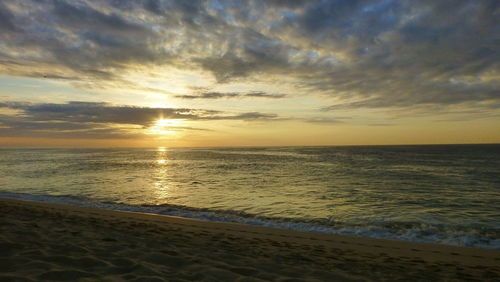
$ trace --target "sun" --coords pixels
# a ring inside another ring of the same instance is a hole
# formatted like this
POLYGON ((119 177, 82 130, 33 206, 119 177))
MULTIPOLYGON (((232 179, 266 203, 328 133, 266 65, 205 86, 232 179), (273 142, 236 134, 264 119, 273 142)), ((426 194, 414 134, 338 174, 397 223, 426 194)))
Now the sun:
POLYGON ((155 121, 154 125, 149 128, 150 133, 159 135, 172 134, 174 133, 176 127, 180 124, 181 124, 181 120, 177 119, 159 119, 155 121))

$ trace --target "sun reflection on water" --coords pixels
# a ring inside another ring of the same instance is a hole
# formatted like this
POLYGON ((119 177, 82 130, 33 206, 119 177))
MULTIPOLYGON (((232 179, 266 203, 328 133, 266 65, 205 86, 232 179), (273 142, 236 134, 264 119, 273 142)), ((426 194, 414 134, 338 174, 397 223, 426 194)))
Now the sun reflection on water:
POLYGON ((158 147, 156 154, 156 164, 157 164, 154 175, 154 192, 158 199, 167 198, 169 195, 168 170, 168 165, 167 148, 163 147, 158 147))

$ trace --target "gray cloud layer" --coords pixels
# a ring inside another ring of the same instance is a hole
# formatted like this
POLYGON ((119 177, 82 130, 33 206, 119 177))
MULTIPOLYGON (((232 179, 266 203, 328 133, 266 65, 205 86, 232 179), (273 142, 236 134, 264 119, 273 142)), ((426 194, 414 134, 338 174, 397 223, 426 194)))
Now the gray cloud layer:
MULTIPOLYGON (((42 103, 0 102, 0 108, 6 108, 21 111, 16 115, 0 115, 0 136, 33 136, 54 137, 61 136, 73 138, 128 138, 135 137, 141 133, 131 134, 132 129, 143 129, 153 125, 157 119, 176 119, 202 121, 233 120, 243 120, 247 121, 260 120, 277 120, 278 116, 274 114, 251 112, 236 114, 232 114, 219 111, 181 108, 154 108, 123 106, 116 106, 105 103, 83 102, 74 101, 63 104, 42 103)), ((201 128, 185 127, 172 127, 171 130, 206 130, 201 128)))
MULTIPOLYGON (((480 102, 489 105, 498 105, 500 84, 500 3, 494 0, 474 1, 451 0, 433 1, 408 1, 390 0, 368 1, 277 1, 154 1, 65 1, 61 0, 29 1, 7 1, 0 2, 0 70, 3 74, 91 81, 108 80, 121 80, 121 71, 134 64, 170 65, 210 72, 219 83, 262 77, 273 78, 278 84, 282 76, 293 77, 297 86, 310 92, 340 99, 341 103, 324 109, 331 110, 342 108, 405 107, 428 104, 449 105, 480 102)), ((201 97, 192 95, 179 97, 189 99, 202 98, 209 99, 239 97, 233 93, 203 93, 201 97)))

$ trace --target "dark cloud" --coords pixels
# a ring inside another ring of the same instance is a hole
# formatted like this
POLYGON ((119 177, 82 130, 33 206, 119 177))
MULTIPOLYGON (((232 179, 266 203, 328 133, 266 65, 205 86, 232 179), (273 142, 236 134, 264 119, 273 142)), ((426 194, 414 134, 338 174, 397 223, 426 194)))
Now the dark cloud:
POLYGON ((210 99, 229 98, 240 97, 240 94, 236 93, 230 93, 212 92, 207 92, 197 95, 179 95, 175 96, 176 98, 187 99, 210 99))
POLYGON ((257 92, 253 92, 245 94, 246 97, 253 97, 262 98, 279 99, 284 98, 288 95, 284 94, 271 94, 263 92, 255 91, 257 92))
POLYGON ((252 75, 261 73, 278 74, 288 73, 290 65, 289 58, 290 52, 294 50, 288 43, 277 40, 265 35, 258 31, 247 28, 243 28, 235 31, 234 42, 231 43, 229 48, 220 55, 216 54, 196 60, 204 70, 211 72, 219 83, 226 83, 231 81, 248 77, 252 75))
POLYGON ((256 61, 252 61, 241 58, 232 54, 227 53, 220 57, 210 57, 204 58, 199 60, 201 67, 209 71, 214 75, 218 82, 224 83, 235 78, 248 76, 250 72, 255 71, 259 66, 256 61))
POLYGON ((1 115, 0 113, 0 136, 15 137, 34 137, 57 138, 96 138, 100 139, 111 138, 135 138, 141 135, 133 131, 134 128, 107 126, 103 124, 60 121, 38 121, 29 116, 19 116, 1 115))
MULTIPOLYGON (((89 132, 88 138, 110 138, 115 137, 126 138, 140 136, 140 130, 154 125, 158 119, 178 119, 196 121, 241 120, 249 121, 258 120, 278 120, 278 115, 254 112, 235 114, 211 110, 179 108, 155 108, 124 106, 118 106, 96 102, 80 102, 75 101, 62 104, 44 103, 0 102, 0 108, 6 108, 21 111, 14 115, 0 115, 0 136, 48 136, 52 133, 56 136, 64 136, 74 138, 82 138, 89 132)), ((208 129, 192 127, 172 126, 168 130, 195 130, 200 131, 208 129)))
POLYGON ((0 2, 0 31, 7 32, 12 32, 16 30, 16 28, 13 22, 14 21, 14 17, 12 13, 4 4, 0 2))
MULTIPOLYGON (((492 20, 499 11, 492 1, 478 2, 463 1, 453 2, 447 1, 416 3, 386 1, 364 5, 362 9, 358 8, 359 2, 353 2, 344 8, 351 17, 344 20, 320 20, 314 21, 315 13, 325 13, 329 10, 311 11, 314 16, 310 18, 315 24, 307 25, 303 32, 324 34, 323 29, 331 31, 342 31, 342 33, 333 33, 331 38, 340 42, 351 42, 347 46, 339 46, 339 50, 347 47, 346 52, 353 60, 351 64, 334 69, 326 75, 322 75, 306 82, 309 87, 344 98, 357 98, 358 102, 349 102, 330 107, 332 109, 366 107, 410 107, 414 105, 429 104, 450 105, 475 101, 493 101, 499 99, 500 82, 499 78, 500 54, 491 49, 499 44, 499 37, 490 35, 500 32, 500 26, 492 20), (364 26, 369 22, 365 16, 366 11, 377 11, 378 21, 371 22, 371 29, 364 26), (491 80, 481 78, 490 74, 491 80), (342 40, 342 36, 348 36, 350 40, 342 40), (344 27, 336 28, 339 24, 344 27)), ((329 39, 319 41, 326 44, 329 39)))
MULTIPOLYGON (((150 24, 114 11, 105 12, 95 8, 96 3, 89 4, 83 1, 49 1, 45 2, 34 2, 29 5, 27 3, 11 2, 12 6, 19 5, 17 10, 25 12, 17 14, 13 23, 17 28, 15 38, 0 48, 0 60, 18 62, 17 68, 8 67, 6 71, 20 73, 17 75, 37 76, 47 78, 61 76, 60 72, 64 72, 74 80, 82 80, 90 78, 94 81, 116 79, 121 75, 117 70, 131 63, 141 63, 164 62, 168 56, 164 51, 156 49, 159 36, 151 28, 150 24), (19 53, 19 48, 25 52, 19 53), (23 55, 26 53, 34 56, 23 55)), ((7 17, 8 20, 14 17, 7 17)), ((0 11, 4 11, 1 6, 0 11)))
POLYGON ((162 5, 162 2, 158 0, 145 0, 143 6, 144 4, 144 9, 155 14, 156 14, 160 15, 164 13, 165 9, 162 5))
POLYGON ((87 30, 91 30, 100 31, 104 30, 115 31, 119 33, 136 32, 142 32, 147 31, 143 26, 127 21, 124 17, 114 13, 104 13, 95 9, 90 6, 83 3, 59 1, 54 1, 54 15, 58 17, 66 26, 64 27, 72 27, 81 28, 87 30))
POLYGON ((305 5, 309 0, 291 0, 293 1, 287 0, 267 0, 263 2, 267 5, 282 8, 292 8, 290 9, 298 8, 305 5))
POLYGON ((285 98, 287 94, 271 94, 263 92, 257 91, 246 93, 235 93, 213 92, 202 92, 201 94, 193 95, 176 95, 175 98, 188 99, 211 99, 232 98, 239 98, 246 97, 263 98, 276 99, 285 98))
MULTIPOLYGON (((308 1, 157 1, 153 0, 135 1, 83 1, 7 1, 0 2, 0 71, 4 74, 22 76, 71 79, 83 85, 98 85, 112 81, 125 85, 124 73, 137 67, 166 66, 206 72, 212 75, 218 83, 244 82, 249 83, 259 80, 278 85, 286 83, 291 84, 303 93, 333 97, 341 103, 329 108, 386 107, 411 107, 415 105, 450 105, 483 102, 487 104, 498 104, 500 84, 500 25, 498 20, 500 5, 496 0, 475 1, 455 0, 431 1, 405 1, 389 0, 367 1, 354 0, 308 1)), ((211 99, 245 97, 280 98, 279 94, 246 94, 213 92, 177 97, 188 99, 211 99)))
POLYGON ((253 112, 234 115, 219 111, 198 109, 178 108, 156 108, 125 106, 116 106, 105 103, 93 102, 84 102, 72 101, 65 104, 41 103, 6 102, 0 103, 0 107, 3 107, 23 111, 24 115, 37 122, 44 121, 57 121, 83 123, 104 123, 127 124, 145 126, 149 126, 159 119, 211 120, 249 120, 253 118, 258 119, 271 119, 276 117, 276 115, 253 112))
POLYGON ((275 114, 268 114, 256 112, 248 112, 250 113, 245 113, 233 116, 226 117, 226 119, 237 120, 273 120, 278 118, 279 117, 275 114))

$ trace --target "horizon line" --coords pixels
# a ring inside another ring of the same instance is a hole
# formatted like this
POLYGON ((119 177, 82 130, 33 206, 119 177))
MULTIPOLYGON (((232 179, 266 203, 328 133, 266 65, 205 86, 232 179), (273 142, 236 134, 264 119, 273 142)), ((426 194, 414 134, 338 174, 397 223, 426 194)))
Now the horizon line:
POLYGON ((0 150, 5 149, 152 149, 163 148, 167 149, 186 148, 273 148, 271 147, 278 148, 287 147, 291 148, 296 147, 390 147, 388 146, 394 147, 401 146, 399 147, 410 146, 452 146, 485 145, 500 145, 500 142, 496 143, 425 143, 417 144, 413 143, 407 144, 353 144, 331 145, 247 145, 225 146, 134 146, 70 146, 56 146, 50 147, 44 146, 40 147, 34 146, 0 146, 0 150))

